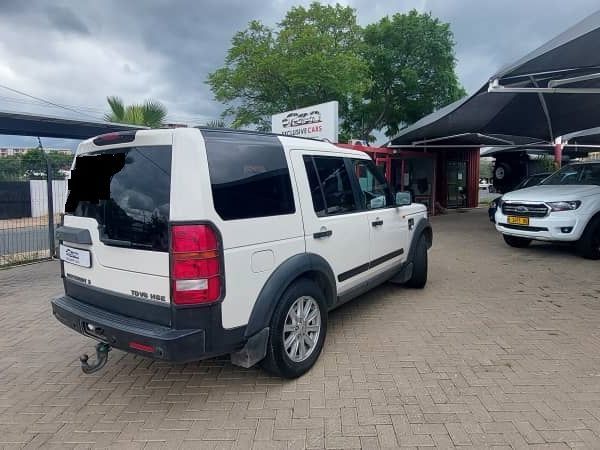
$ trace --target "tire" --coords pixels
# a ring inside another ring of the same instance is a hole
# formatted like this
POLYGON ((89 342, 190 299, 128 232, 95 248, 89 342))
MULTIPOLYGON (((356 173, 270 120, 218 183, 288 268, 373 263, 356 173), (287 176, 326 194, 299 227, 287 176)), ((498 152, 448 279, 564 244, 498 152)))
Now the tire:
POLYGON ((315 283, 308 279, 301 278, 290 285, 281 297, 271 320, 269 337, 266 357, 260 364, 265 370, 276 376, 292 379, 300 376, 307 372, 314 364, 322 351, 327 329, 327 307, 323 293, 315 283), (307 315, 312 316, 317 305, 319 322, 315 318, 309 322, 293 322, 292 306, 295 312, 302 300, 305 307, 310 303, 312 308, 307 315), (286 325, 290 327, 300 327, 300 331, 315 339, 316 335, 316 343, 311 347, 306 339, 292 338, 293 334, 298 335, 297 331, 283 331, 286 325), (313 330, 317 323, 321 322, 317 333, 313 330), (286 348, 286 341, 291 338, 292 344, 286 348), (312 331, 301 327, 312 327, 312 331), (301 354, 303 348, 306 354, 301 354))
POLYGON ((532 240, 530 239, 519 237, 504 234, 503 236, 504 240, 509 246, 517 248, 525 248, 529 246, 532 240))
POLYGON ((600 217, 594 217, 588 224, 582 236, 576 244, 578 253, 583 257, 587 259, 596 260, 600 259, 600 217))
POLYGON ((411 278, 404 285, 408 287, 420 289, 424 288, 427 282, 428 272, 428 263, 427 244, 425 238, 425 236, 421 235, 416 245, 413 261, 413 269, 411 278))

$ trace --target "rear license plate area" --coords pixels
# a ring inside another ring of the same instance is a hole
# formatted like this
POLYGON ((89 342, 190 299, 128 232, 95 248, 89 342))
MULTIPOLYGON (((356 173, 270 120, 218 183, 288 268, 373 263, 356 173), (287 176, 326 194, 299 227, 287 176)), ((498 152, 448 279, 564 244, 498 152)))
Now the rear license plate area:
POLYGON ((81 249, 60 244, 59 252, 60 254, 60 259, 65 262, 83 267, 90 268, 91 266, 91 254, 89 250, 81 249))

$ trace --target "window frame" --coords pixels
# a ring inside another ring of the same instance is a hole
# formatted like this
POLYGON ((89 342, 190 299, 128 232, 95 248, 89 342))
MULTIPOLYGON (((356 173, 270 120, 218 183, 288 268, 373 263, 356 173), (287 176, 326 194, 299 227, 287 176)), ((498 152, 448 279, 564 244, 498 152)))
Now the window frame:
POLYGON ((394 192, 384 175, 378 170, 376 165, 372 159, 368 158, 358 158, 354 157, 352 158, 347 158, 349 164, 352 170, 351 170, 355 185, 354 187, 357 193, 360 211, 375 211, 384 209, 395 208, 397 207, 394 200, 394 192), (388 204, 377 208, 368 208, 366 202, 362 203, 364 191, 361 189, 359 178, 355 172, 355 162, 361 162, 367 166, 370 166, 375 177, 380 176, 380 182, 383 181, 389 192, 388 204))
POLYGON ((373 160, 369 158, 361 158, 338 155, 327 155, 320 153, 303 153, 302 158, 307 179, 309 193, 313 211, 318 218, 332 217, 388 209, 397 207, 394 200, 394 191, 383 174, 378 169, 373 160), (318 188, 326 211, 327 209, 327 203, 323 187, 316 164, 315 158, 340 159, 344 162, 345 169, 349 178, 356 209, 352 211, 333 213, 329 213, 319 214, 315 209, 309 177, 306 166, 309 161, 311 163, 319 184, 318 188), (355 172, 355 161, 361 162, 372 168, 375 176, 379 176, 384 182, 389 192, 390 198, 389 197, 390 204, 377 208, 368 208, 365 201, 363 206, 363 193, 359 179, 355 172))
MULTIPOLYGON (((325 209, 327 212, 327 203, 326 198, 315 160, 315 158, 334 159, 340 160, 343 162, 349 181, 352 192, 352 196, 354 201, 355 209, 351 211, 332 213, 319 214, 315 209, 310 182, 308 178, 308 173, 306 173, 308 184, 308 189, 311 201, 313 211, 318 218, 322 218, 353 214, 363 212, 361 208, 360 202, 356 188, 356 183, 355 176, 352 175, 347 157, 343 156, 306 153, 302 155, 303 162, 306 164, 308 159, 310 159, 319 184, 319 190, 321 194, 325 209)), ((306 171, 306 166, 304 166, 304 170, 306 171)))

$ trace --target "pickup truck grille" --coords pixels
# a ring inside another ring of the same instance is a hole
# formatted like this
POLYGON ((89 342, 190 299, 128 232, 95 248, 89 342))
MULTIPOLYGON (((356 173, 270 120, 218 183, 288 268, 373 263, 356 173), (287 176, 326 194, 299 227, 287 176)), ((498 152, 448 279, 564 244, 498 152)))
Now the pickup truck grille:
POLYGON ((502 205, 502 211, 504 215, 513 215, 531 217, 544 217, 548 214, 549 210, 547 206, 543 203, 537 204, 516 203, 508 202, 504 202, 502 205))

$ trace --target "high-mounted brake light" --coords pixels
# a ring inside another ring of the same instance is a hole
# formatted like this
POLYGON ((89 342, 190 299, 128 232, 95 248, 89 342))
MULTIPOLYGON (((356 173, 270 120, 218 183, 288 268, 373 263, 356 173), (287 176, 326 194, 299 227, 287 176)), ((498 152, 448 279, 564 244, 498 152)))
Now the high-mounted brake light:
POLYGON ((216 232, 212 226, 203 224, 201 225, 172 225, 171 230, 171 266, 172 300, 176 304, 182 305, 211 303, 220 300, 222 285, 222 270, 220 256, 219 240, 216 232))
POLYGON ((101 135, 97 137, 93 140, 94 145, 98 146, 114 144, 123 143, 133 142, 135 139, 135 131, 126 131, 122 132, 114 132, 101 135))

